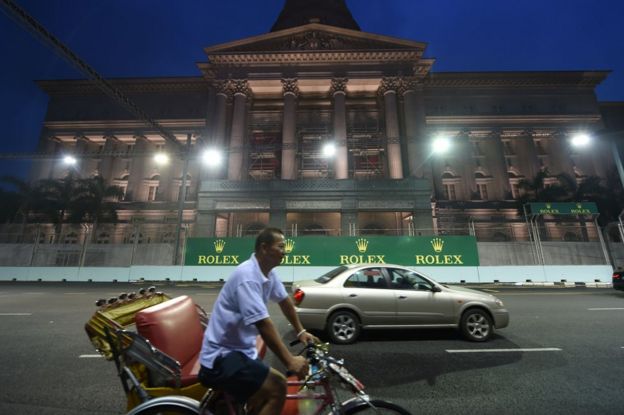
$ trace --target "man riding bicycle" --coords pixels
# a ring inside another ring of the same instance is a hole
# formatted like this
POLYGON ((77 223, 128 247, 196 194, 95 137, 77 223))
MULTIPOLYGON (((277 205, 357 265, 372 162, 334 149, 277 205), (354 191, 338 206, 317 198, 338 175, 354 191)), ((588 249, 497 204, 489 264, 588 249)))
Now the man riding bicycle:
POLYGON ((280 264, 284 255, 285 238, 282 231, 276 228, 266 228, 256 237, 254 254, 238 266, 224 285, 214 305, 204 336, 200 358, 201 367, 198 378, 205 386, 219 389, 231 394, 238 402, 247 402, 247 412, 254 414, 280 414, 286 398, 286 379, 284 375, 257 359, 256 340, 258 334, 289 371, 294 373, 301 379, 307 375, 308 365, 305 357, 292 355, 281 339, 268 313, 267 300, 277 302, 283 314, 292 325, 301 343, 316 342, 320 341, 304 329, 295 311, 294 305, 273 269, 280 264))

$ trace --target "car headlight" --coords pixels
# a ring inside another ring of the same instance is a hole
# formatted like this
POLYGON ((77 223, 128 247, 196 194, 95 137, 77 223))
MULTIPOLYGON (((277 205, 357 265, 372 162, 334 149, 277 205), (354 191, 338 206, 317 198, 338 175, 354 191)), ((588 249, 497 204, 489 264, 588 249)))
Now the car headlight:
POLYGON ((502 307, 504 306, 503 302, 499 299, 497 297, 494 301, 497 306, 502 307))

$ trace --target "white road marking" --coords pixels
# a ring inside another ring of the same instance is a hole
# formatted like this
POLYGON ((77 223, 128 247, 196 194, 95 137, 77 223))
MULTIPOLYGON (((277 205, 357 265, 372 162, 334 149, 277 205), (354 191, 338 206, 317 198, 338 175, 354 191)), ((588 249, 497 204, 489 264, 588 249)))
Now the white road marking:
POLYGON ((451 353, 489 353, 512 352, 544 352, 563 351, 559 348, 517 348, 515 349, 447 349, 446 352, 451 353))
POLYGON ((620 310, 624 310, 624 307, 613 307, 611 308, 588 308, 589 311, 605 311, 620 310))
POLYGON ((87 293, 85 292, 67 292, 62 294, 66 295, 84 295, 87 293))
POLYGON ((30 316, 33 314, 31 313, 0 313, 0 316, 30 316))
POLYGON ((79 355, 79 358, 103 358, 103 356, 99 354, 86 354, 82 355, 79 355))

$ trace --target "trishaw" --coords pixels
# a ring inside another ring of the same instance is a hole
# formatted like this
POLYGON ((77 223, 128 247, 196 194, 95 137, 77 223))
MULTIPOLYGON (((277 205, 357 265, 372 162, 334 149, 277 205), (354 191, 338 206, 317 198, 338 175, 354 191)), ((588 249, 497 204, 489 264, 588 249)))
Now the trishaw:
POLYGON ((95 349, 107 359, 114 361, 124 390, 126 394, 128 410, 152 398, 171 395, 183 395, 200 401, 207 389, 197 381, 198 361, 203 332, 208 321, 206 312, 188 296, 171 297, 151 287, 134 293, 122 294, 118 297, 107 300, 96 301, 97 310, 86 324, 85 329, 95 349), (156 319, 165 324, 154 324, 156 319))

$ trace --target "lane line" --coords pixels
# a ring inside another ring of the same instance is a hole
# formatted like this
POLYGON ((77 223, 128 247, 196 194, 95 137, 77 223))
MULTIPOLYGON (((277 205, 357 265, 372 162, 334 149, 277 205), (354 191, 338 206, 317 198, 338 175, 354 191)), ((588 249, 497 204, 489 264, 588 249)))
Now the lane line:
POLYGON ((103 356, 99 354, 86 354, 82 355, 79 355, 79 358, 103 358, 103 356))
POLYGON ((66 295, 84 295, 87 293, 85 292, 67 292, 62 294, 66 295))
POLYGON ((610 308, 589 308, 586 310, 593 311, 607 311, 620 310, 624 310, 624 307, 614 307, 610 308))
POLYGON ((30 316, 33 314, 31 313, 0 313, 0 316, 30 316))
POLYGON ((447 349, 446 352, 451 353, 490 353, 513 352, 548 352, 563 351, 559 348, 517 348, 515 349, 447 349))

